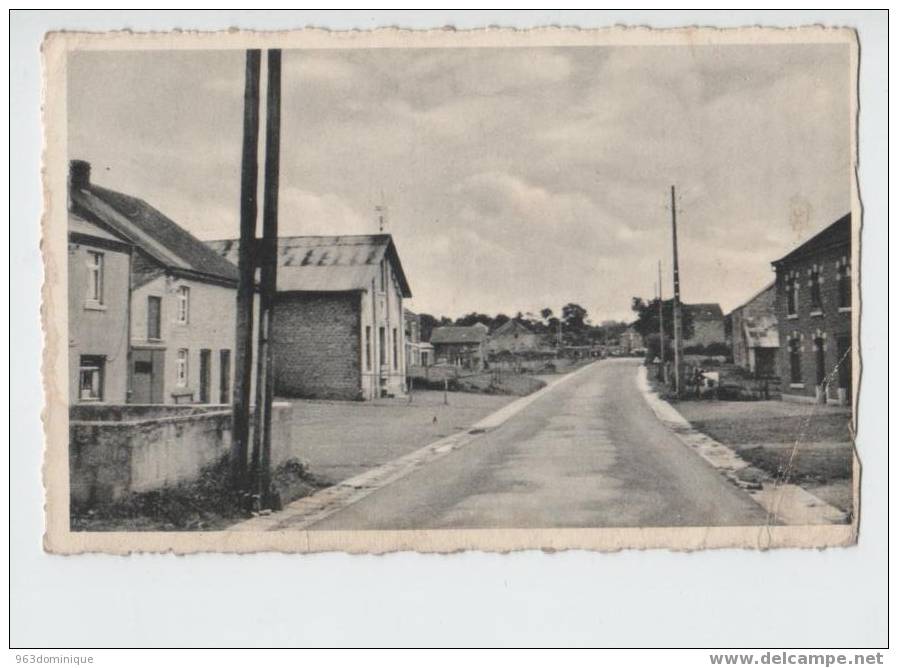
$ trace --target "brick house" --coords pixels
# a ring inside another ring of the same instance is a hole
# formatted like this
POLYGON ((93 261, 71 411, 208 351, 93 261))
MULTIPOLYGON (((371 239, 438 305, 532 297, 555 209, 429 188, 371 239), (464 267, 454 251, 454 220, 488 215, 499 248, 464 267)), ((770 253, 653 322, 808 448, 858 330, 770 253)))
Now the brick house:
POLYGON ((513 353, 534 352, 541 348, 540 336, 534 332, 522 322, 513 319, 508 321, 490 333, 487 343, 487 352, 491 355, 506 353, 513 353))
POLYGON ((726 343, 725 320, 721 307, 716 303, 701 303, 697 304, 682 304, 682 309, 691 315, 693 328, 692 335, 683 341, 683 348, 698 346, 705 347, 712 344, 722 344, 726 343))
POLYGON ((779 334, 776 313, 776 294, 775 281, 774 281, 741 305, 735 308, 728 317, 731 321, 733 362, 758 377, 772 377, 778 374, 777 358, 779 347, 779 334))
MULTIPOLYGON (((282 237, 278 239, 277 293, 272 324, 272 343, 275 373, 275 392, 282 396, 352 400, 369 400, 377 397, 402 395, 406 390, 406 354, 403 299, 412 296, 391 234, 367 235, 282 237)), ((236 261, 240 240, 208 241, 209 246, 224 258, 236 261)))
POLYGON ((486 346, 489 331, 487 326, 481 323, 476 323, 470 326, 447 326, 435 328, 431 335, 431 343, 434 347, 434 355, 438 363, 446 363, 468 369, 481 370, 485 365, 487 351, 486 346))
POLYGON ((852 378, 851 363, 852 310, 851 215, 847 214, 785 256, 772 263, 776 273, 776 313, 781 344, 778 365, 783 384, 783 399, 846 403, 850 402, 852 378))
POLYGON ((70 211, 68 215, 68 282, 69 398, 70 404, 91 402, 126 403, 128 391, 128 365, 130 318, 130 280, 132 247, 118 236, 70 211))
POLYGON ((125 241, 133 247, 130 271, 130 323, 127 401, 139 404, 197 403, 230 404, 233 381, 232 351, 235 345, 237 268, 143 200, 91 184, 89 163, 75 160, 70 165, 70 199, 73 213, 125 241))

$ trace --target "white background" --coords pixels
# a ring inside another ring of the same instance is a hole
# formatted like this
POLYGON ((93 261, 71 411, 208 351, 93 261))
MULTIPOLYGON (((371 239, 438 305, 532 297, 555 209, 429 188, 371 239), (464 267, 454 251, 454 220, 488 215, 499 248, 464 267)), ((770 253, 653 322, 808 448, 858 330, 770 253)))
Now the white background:
POLYGON ((242 646, 503 646, 716 647, 881 647, 887 643, 887 356, 885 290, 887 283, 887 25, 883 12, 502 12, 438 11, 411 13, 371 11, 349 12, 15 12, 10 19, 10 263, 11 289, 10 428, 10 644, 17 647, 242 646), (860 544, 856 548, 810 551, 669 553, 664 551, 593 554, 584 552, 491 554, 354 556, 228 555, 52 556, 42 553, 43 520, 39 294, 42 277, 40 252, 40 39, 50 29, 99 30, 127 27, 138 30, 251 28, 281 29, 311 25, 336 28, 529 26, 555 25, 604 26, 619 23, 651 25, 846 25, 859 29, 861 44, 860 179, 863 206, 861 351, 863 361, 858 448, 864 465, 860 544))

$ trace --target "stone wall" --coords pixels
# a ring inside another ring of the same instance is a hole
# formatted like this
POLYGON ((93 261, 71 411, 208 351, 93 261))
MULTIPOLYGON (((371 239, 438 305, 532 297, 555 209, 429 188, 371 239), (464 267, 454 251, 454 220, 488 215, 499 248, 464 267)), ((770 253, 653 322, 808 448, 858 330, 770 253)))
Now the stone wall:
MULTIPOLYGON (((117 500, 132 492, 144 492, 195 479, 203 468, 225 456, 231 450, 232 414, 229 406, 188 407, 155 405, 151 406, 84 406, 71 410, 69 451, 71 499, 73 503, 90 505, 117 500)), ((292 437, 292 406, 285 402, 275 402, 272 414, 272 463, 276 466, 290 458, 300 458, 292 437)))

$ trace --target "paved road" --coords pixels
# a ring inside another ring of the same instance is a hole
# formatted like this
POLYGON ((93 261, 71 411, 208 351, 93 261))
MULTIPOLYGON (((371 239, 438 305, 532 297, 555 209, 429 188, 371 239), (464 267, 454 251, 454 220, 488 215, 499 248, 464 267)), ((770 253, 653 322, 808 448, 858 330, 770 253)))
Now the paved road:
POLYGON ((428 465, 313 525, 311 529, 411 529, 704 526, 765 524, 767 513, 742 491, 735 487, 658 422, 636 385, 637 360, 621 359, 598 362, 547 393, 494 431, 488 432, 466 447, 428 465))

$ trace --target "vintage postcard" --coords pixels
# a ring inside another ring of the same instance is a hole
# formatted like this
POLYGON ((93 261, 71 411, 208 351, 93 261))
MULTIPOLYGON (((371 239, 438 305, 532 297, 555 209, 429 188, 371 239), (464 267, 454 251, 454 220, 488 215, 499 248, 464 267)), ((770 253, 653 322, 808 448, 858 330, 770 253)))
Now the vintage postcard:
POLYGON ((859 389, 859 196, 855 179, 858 45, 854 31, 824 27, 659 30, 620 27, 604 29, 167 33, 52 33, 44 39, 44 326, 46 549, 55 553, 156 551, 449 552, 458 550, 826 547, 854 545, 859 528, 859 459, 854 442, 854 410, 859 389))

